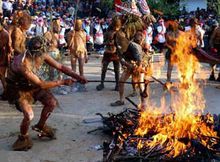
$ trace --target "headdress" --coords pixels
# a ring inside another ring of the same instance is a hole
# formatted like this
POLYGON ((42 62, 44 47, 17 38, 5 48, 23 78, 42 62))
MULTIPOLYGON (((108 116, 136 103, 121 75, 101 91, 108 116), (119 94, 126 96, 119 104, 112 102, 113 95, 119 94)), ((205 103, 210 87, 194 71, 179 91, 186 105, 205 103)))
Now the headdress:
POLYGON ((36 37, 31 38, 29 42, 28 43, 28 50, 29 50, 31 55, 33 56, 37 56, 41 55, 47 51, 47 41, 43 38, 45 37, 40 36, 36 36, 36 37))

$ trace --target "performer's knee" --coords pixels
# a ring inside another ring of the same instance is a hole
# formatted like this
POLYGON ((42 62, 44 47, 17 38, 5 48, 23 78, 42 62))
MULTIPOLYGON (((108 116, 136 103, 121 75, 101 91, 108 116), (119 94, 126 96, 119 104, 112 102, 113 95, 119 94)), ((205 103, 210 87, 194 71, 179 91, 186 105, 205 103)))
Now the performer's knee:
POLYGON ((107 71, 107 66, 103 65, 102 70, 103 73, 106 73, 107 71))
POLYGON ((25 113, 24 114, 24 119, 28 122, 32 121, 34 117, 34 115, 33 111, 25 113))

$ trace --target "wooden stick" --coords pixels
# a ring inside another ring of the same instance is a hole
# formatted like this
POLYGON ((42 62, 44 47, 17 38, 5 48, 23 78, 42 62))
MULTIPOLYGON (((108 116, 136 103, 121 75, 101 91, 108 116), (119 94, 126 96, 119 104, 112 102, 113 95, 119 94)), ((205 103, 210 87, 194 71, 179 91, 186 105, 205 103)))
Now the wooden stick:
MULTIPOLYGON (((144 84, 147 82, 119 82, 117 83, 131 84, 144 84)), ((101 82, 101 80, 89 80, 87 81, 92 83, 93 82, 101 82)), ((110 81, 108 80, 103 82, 112 83, 116 83, 116 81, 110 81)), ((149 81, 151 83, 155 81, 149 81)))
POLYGON ((138 105, 132 101, 129 97, 125 97, 125 99, 129 101, 134 107, 138 108, 138 105))
POLYGON ((161 81, 153 76, 151 76, 152 79, 159 83, 163 86, 167 85, 161 81))

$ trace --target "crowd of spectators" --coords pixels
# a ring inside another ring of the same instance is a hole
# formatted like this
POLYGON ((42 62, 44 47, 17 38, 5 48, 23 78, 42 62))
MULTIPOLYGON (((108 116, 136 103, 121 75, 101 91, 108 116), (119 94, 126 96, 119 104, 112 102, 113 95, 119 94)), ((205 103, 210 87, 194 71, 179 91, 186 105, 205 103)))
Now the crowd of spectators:
MULTIPOLYGON (((63 28, 67 31, 69 31, 73 25, 75 13, 77 9, 77 17, 82 17, 84 21, 83 26, 84 29, 87 34, 87 45, 90 50, 94 48, 99 50, 103 48, 103 33, 107 30, 108 26, 111 21, 111 18, 100 18, 99 13, 100 11, 98 7, 100 3, 100 0, 92 1, 79 1, 78 5, 76 1, 52 0, 36 0, 32 1, 28 0, 3 0, 2 8, 3 10, 3 15, 0 15, 0 17, 4 16, 5 26, 11 23, 13 12, 16 10, 28 10, 33 18, 33 22, 28 34, 31 35, 37 35, 42 34, 48 30, 49 28, 50 21, 55 18, 61 19, 61 24, 63 28)), ((180 25, 180 30, 187 30, 191 18, 196 17, 201 28, 200 30, 204 33, 204 48, 208 49, 208 41, 212 32, 213 28, 218 24, 217 19, 214 13, 210 10, 200 9, 199 8, 195 11, 190 12, 186 12, 185 8, 183 8, 180 16, 163 16, 163 20, 160 15, 158 18, 158 22, 152 25, 148 30, 149 34, 153 36, 151 43, 158 43, 158 33, 160 40, 159 44, 166 42, 161 36, 165 36, 166 30, 166 22, 170 19, 175 19, 180 25), (161 24, 164 23, 164 26, 161 24)), ((160 50, 160 44, 158 47, 160 50)))
MULTIPOLYGON (((51 20, 56 19, 60 19, 62 29, 60 34, 65 37, 66 33, 72 29, 75 17, 76 19, 76 9, 77 11, 77 17, 81 17, 83 21, 83 28, 86 32, 87 46, 88 51, 90 52, 94 50, 98 51, 98 53, 103 54, 104 50, 104 46, 103 44, 104 38, 104 34, 108 27, 111 22, 111 18, 106 17, 102 18, 99 16, 100 10, 98 7, 101 1, 79 1, 79 5, 76 1, 52 0, 37 0, 33 1, 25 0, 3 0, 2 8, 3 10, 3 15, 0 15, 0 17, 3 17, 5 28, 11 23, 12 19, 13 12, 16 10, 28 10, 32 17, 33 21, 31 26, 27 34, 30 36, 43 35, 46 31, 50 30, 50 24, 51 20)), ((166 41, 166 37, 167 27, 166 23, 170 20, 175 20, 179 25, 179 30, 186 31, 190 29, 190 21, 192 18, 196 18, 196 22, 198 25, 198 31, 201 35, 202 39, 200 46, 208 51, 209 47, 209 42, 211 35, 213 31, 218 25, 218 19, 215 14, 211 10, 199 9, 199 8, 195 11, 190 12, 186 12, 185 8, 183 8, 180 15, 176 16, 157 15, 156 17, 158 21, 154 24, 151 24, 145 32, 146 36, 147 36, 146 41, 149 45, 151 49, 159 52, 163 52, 163 45, 166 41)), ((61 40, 65 45, 65 40, 61 40)))

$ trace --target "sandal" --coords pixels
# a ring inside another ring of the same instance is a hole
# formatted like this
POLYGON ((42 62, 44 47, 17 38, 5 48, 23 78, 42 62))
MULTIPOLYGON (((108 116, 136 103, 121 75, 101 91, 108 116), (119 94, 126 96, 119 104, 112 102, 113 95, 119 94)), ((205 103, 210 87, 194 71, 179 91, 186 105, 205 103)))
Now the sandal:
POLYGON ((50 139, 56 139, 55 134, 55 129, 49 126, 45 125, 44 126, 41 130, 37 125, 33 125, 35 126, 32 126, 32 130, 39 132, 38 137, 41 138, 46 137, 50 139))
POLYGON ((110 104, 112 106, 120 106, 124 105, 124 102, 119 100, 115 102, 110 104))
POLYGON ((16 141, 13 145, 12 147, 14 151, 26 151, 32 148, 33 144, 29 136, 27 135, 19 135, 17 140, 16 141))

